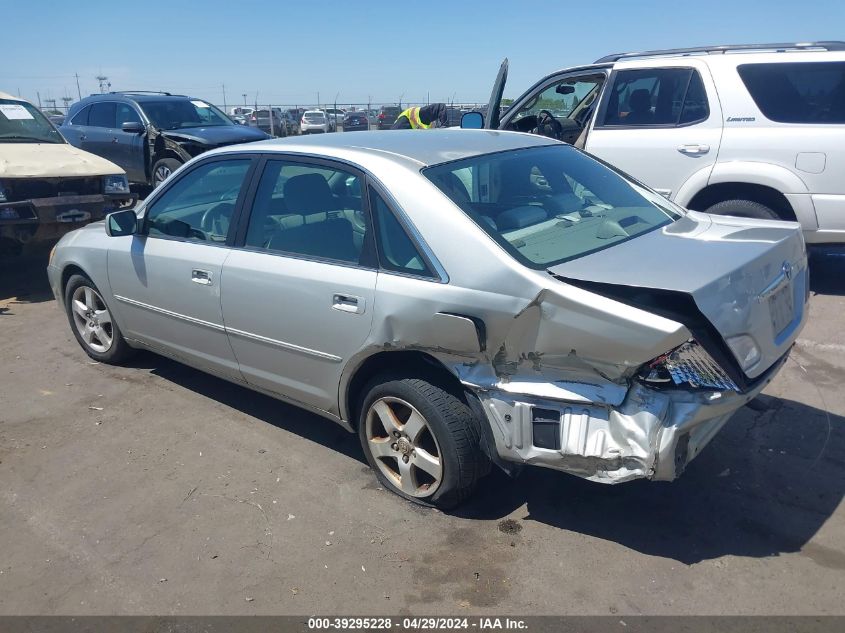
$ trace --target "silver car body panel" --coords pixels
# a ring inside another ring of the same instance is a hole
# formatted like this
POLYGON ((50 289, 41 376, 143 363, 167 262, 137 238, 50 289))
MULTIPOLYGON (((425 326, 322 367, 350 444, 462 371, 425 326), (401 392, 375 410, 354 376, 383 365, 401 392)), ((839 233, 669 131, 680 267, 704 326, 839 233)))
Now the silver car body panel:
POLYGON ((453 130, 399 131, 291 138, 217 149, 196 160, 239 152, 323 158, 350 165, 367 174, 408 222, 438 274, 428 278, 219 246, 198 245, 216 283, 194 288, 208 293, 202 300, 184 290, 186 276, 177 251, 193 246, 184 242, 139 237, 108 238, 100 223, 70 234, 61 241, 47 273, 59 300, 69 265, 85 271, 99 287, 120 326, 134 344, 148 346, 197 367, 315 411, 352 429, 355 423, 349 391, 357 372, 375 356, 410 351, 422 353, 453 375, 477 403, 489 454, 499 463, 516 462, 546 466, 600 482, 617 482, 637 478, 674 479, 741 406, 761 391, 779 368, 806 319, 806 256, 798 225, 687 214, 672 225, 545 271, 529 269, 512 258, 419 171, 425 166, 496 151, 557 144, 542 137, 515 132, 453 130), (723 337, 750 332, 761 347, 763 359, 747 372, 748 386, 738 392, 648 385, 639 378, 643 366, 694 337, 681 315, 673 319, 581 287, 574 280, 663 289, 689 294, 723 337), (762 308, 773 285, 789 288, 795 297, 793 321, 785 333, 772 338, 770 314, 762 308), (559 423, 559 450, 535 446, 533 420, 538 411, 559 423), (336 309, 337 295, 357 296, 361 311, 336 309), (169 267, 148 261, 145 253, 174 258, 169 267), (789 277, 782 274, 784 261, 792 266, 789 277), (138 280, 146 270, 148 286, 138 280))

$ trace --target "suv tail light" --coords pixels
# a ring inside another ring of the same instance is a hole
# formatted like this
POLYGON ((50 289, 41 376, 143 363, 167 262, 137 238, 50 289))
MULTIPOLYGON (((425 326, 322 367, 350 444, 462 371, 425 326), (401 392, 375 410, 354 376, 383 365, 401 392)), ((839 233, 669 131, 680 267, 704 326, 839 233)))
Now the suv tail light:
POLYGON ((384 113, 380 113, 378 116, 379 121, 380 120, 384 120, 385 116, 385 114, 384 113))

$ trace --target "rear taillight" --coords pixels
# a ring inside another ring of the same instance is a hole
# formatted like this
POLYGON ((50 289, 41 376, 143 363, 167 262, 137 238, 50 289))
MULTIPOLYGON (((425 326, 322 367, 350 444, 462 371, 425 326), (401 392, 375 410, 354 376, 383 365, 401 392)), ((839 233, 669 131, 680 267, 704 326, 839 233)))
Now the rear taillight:
POLYGON ((695 388, 740 391, 737 386, 724 370, 704 349, 697 341, 691 340, 677 348, 657 358, 646 364, 640 374, 640 378, 646 383, 657 386, 677 386, 686 385, 695 388))
POLYGON ((252 121, 256 121, 257 120, 256 115, 255 117, 254 115, 250 117, 251 122, 252 121))
POLYGON ((385 118, 385 114, 384 113, 380 113, 378 116, 379 121, 380 120, 383 120, 385 118))

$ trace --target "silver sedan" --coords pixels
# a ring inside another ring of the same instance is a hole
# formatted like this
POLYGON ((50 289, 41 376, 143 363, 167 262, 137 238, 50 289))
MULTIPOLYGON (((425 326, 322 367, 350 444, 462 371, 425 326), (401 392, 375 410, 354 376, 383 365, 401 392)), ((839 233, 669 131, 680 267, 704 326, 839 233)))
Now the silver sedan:
POLYGON ((599 482, 675 479, 736 411, 764 388, 782 365, 807 316, 808 273, 804 242, 797 224, 711 216, 685 210, 577 149, 540 136, 476 130, 438 130, 336 135, 268 141, 207 152, 182 167, 134 211, 119 212, 62 238, 50 258, 49 281, 83 350, 98 362, 123 363, 136 348, 145 348, 318 413, 359 434, 365 455, 382 484, 405 498, 449 508, 464 500, 494 464, 513 474, 523 464, 543 465, 599 482))

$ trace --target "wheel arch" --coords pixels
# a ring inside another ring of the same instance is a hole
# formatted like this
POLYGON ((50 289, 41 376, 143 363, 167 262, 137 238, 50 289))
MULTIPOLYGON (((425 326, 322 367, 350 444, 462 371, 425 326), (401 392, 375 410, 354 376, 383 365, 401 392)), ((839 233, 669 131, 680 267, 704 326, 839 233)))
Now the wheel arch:
POLYGON ((712 205, 729 200, 747 200, 761 204, 773 210, 782 220, 797 221, 796 212, 784 194, 780 191, 770 186, 746 182, 722 182, 709 184, 695 195, 686 206, 692 210, 705 211, 712 205))
POLYGON ((455 393, 462 393, 464 388, 455 374, 445 365, 432 355, 421 350, 392 350, 390 351, 378 351, 349 364, 340 381, 339 392, 340 417, 348 422, 353 429, 357 428, 360 403, 364 395, 363 390, 374 377, 382 373, 393 372, 404 377, 417 377, 427 379, 455 393))

